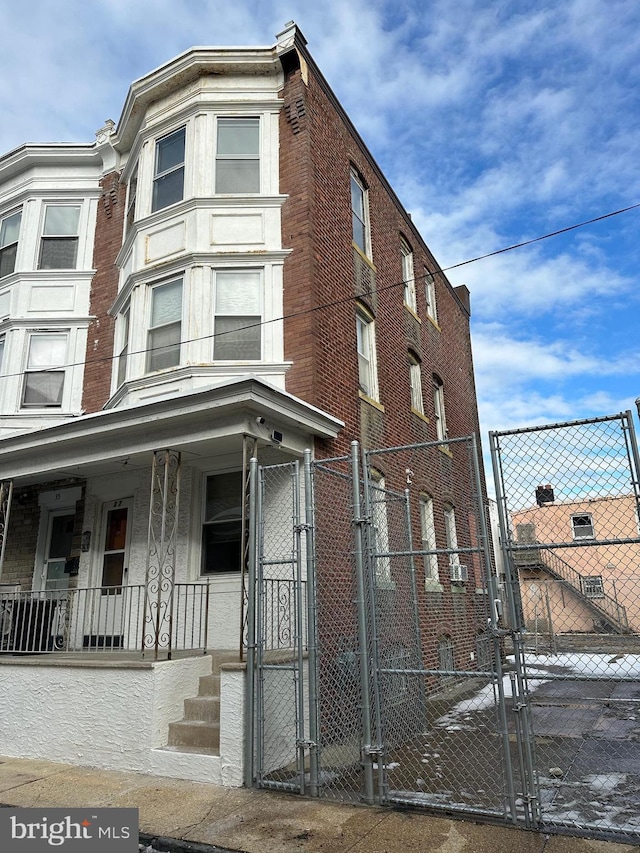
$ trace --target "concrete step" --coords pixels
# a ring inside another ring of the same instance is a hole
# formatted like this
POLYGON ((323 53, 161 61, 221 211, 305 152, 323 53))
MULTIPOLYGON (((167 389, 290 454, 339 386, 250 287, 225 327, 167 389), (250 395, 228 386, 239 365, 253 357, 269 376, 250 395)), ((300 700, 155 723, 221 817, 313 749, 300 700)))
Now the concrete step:
POLYGON ((184 699, 184 720, 199 720, 211 723, 219 723, 220 719, 220 700, 219 696, 211 695, 199 696, 192 698, 184 699))
POLYGON ((213 751, 219 751, 220 728, 219 723, 212 723, 199 720, 183 720, 178 722, 170 723, 169 728, 168 746, 175 747, 203 748, 213 751))
POLYGON ((220 674, 219 673, 199 677, 199 688, 198 695, 202 697, 220 697, 220 674))
POLYGON ((220 666, 225 663, 234 663, 239 661, 239 654, 238 650, 216 650, 209 653, 212 659, 212 673, 215 675, 219 675, 220 671, 220 666))

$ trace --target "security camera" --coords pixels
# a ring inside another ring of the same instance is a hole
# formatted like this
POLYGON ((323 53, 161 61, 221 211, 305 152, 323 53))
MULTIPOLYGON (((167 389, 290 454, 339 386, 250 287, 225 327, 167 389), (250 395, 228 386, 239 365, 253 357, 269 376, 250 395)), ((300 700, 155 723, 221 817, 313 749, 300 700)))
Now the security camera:
POLYGON ((259 417, 256 417, 256 423, 261 426, 265 424, 265 418, 261 416, 257 416, 259 417))
POLYGON ((271 434, 271 439, 274 444, 281 444, 283 439, 283 435, 281 432, 274 430, 271 434))

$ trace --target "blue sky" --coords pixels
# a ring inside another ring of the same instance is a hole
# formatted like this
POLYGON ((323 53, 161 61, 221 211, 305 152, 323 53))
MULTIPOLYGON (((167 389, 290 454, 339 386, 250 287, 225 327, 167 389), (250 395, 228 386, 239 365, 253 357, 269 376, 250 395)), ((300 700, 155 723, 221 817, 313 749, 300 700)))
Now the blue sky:
MULTIPOLYGON (((270 45, 288 20, 295 19, 308 40, 309 49, 443 267, 451 265, 640 202, 640 5, 634 0, 457 0, 328 0, 324 2, 265 0, 56 0, 5 3, 3 10, 3 49, 0 53, 0 153, 26 142, 91 141, 107 117, 117 121, 130 83, 192 45, 270 45)), ((450 270, 451 283, 468 285, 472 298, 472 329, 483 438, 486 431, 597 416, 632 408, 640 390, 638 322, 639 209, 534 245, 450 270)))

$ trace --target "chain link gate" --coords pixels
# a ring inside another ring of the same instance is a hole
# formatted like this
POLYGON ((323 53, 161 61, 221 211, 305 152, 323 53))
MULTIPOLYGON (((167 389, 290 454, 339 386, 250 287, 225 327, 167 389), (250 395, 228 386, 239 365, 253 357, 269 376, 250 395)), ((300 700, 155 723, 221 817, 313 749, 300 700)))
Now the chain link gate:
POLYGON ((475 438, 465 438, 364 452, 355 441, 350 456, 312 462, 307 451, 302 476, 297 464, 259 468, 252 462, 252 517, 254 572, 250 579, 249 622, 257 627, 248 644, 249 726, 246 784, 290 790, 342 801, 403 804, 532 824, 526 804, 526 740, 512 723, 505 692, 518 696, 503 672, 503 645, 506 632, 500 624, 500 600, 491 555, 475 438))
POLYGON ((638 453, 630 411, 613 416, 489 434, 505 561, 504 594, 511 603, 512 639, 509 650, 522 740, 523 800, 528 803, 532 825, 540 829, 562 831, 638 843, 640 837, 640 563, 638 453))

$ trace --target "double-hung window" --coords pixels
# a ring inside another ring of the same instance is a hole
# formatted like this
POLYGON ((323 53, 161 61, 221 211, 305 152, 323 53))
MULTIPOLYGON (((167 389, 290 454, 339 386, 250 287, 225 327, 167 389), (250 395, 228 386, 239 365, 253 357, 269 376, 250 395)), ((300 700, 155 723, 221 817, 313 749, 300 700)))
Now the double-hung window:
POLYGON ((68 337, 66 333, 50 332, 34 332, 29 335, 27 361, 23 387, 22 408, 58 408, 62 406, 65 377, 65 368, 68 337))
POLYGON ((120 316, 120 344, 117 356, 117 387, 119 387, 126 381, 129 342, 130 320, 130 306, 128 303, 126 307, 122 312, 120 316))
POLYGON ((261 307, 262 274, 260 270, 243 270, 241 271, 216 271, 215 279, 214 360, 242 361, 249 360, 260 361, 262 354, 261 325, 262 318, 261 307))
POLYGON ((404 283, 404 302, 415 314, 417 311, 417 303, 414 273, 413 252, 408 243, 403 238, 401 241, 402 279, 404 283))
POLYGON ((44 226, 41 239, 39 263, 39 269, 76 269, 78 243, 78 230, 80 211, 80 205, 52 205, 45 206, 44 226))
POLYGON ((571 520, 574 540, 585 539, 593 539, 595 535, 592 515, 589 513, 585 513, 581 514, 576 514, 572 515, 571 520))
MULTIPOLYGON (((421 542, 423 551, 434 551, 436 548, 436 538, 434 518, 433 501, 429 496, 423 495, 420 499, 420 510, 421 542)), ((425 574, 425 580, 439 582, 438 558, 436 553, 423 554, 423 562, 425 574)))
POLYGON ((388 495, 384 477, 380 472, 372 470, 370 474, 370 493, 374 554, 374 578, 377 585, 389 584, 392 580, 391 573, 391 559, 389 555, 390 546, 387 507, 388 495))
POLYGON ((444 399, 444 389, 442 380, 435 374, 433 376, 433 393, 436 436, 437 440, 446 440, 447 436, 447 430, 444 399))
POLYGON ((352 237, 354 245, 365 255, 370 258, 370 243, 368 219, 368 195, 364 182, 357 172, 352 169, 350 174, 351 188, 352 232, 352 237))
POLYGON ((3 218, 0 222, 0 278, 9 275, 14 272, 15 266, 18 242, 21 220, 21 211, 17 211, 3 218))
POLYGON ((375 327, 375 323, 372 317, 362 309, 356 313, 356 330, 359 377, 359 386, 362 393, 374 400, 378 401, 378 386, 376 360, 375 327))
POLYGON ((260 119, 251 117, 220 117, 217 123, 216 171, 215 192, 221 194, 244 193, 260 193, 260 119))
POLYGON ((126 222, 126 233, 129 233, 135 221, 138 175, 138 165, 136 165, 132 174, 129 180, 127 201, 126 222))
POLYGON ((182 200, 184 196, 185 137, 185 128, 183 127, 163 137, 156 142, 155 161, 152 202, 152 212, 159 210, 182 200))
POLYGON ((412 410, 420 414, 424 415, 424 406, 422 390, 422 386, 421 367, 417 357, 413 354, 409 352, 409 370, 410 376, 411 406, 412 410))
POLYGON ((173 367, 180 363, 180 346, 182 323, 182 297, 183 283, 181 278, 169 282, 153 286, 151 290, 151 309, 147 345, 147 372, 173 367))
POLYGON ((455 510, 452 505, 446 504, 444 510, 445 529, 447 548, 450 551, 449 556, 450 576, 453 581, 467 580, 467 571, 466 567, 460 564, 460 557, 457 551, 458 547, 457 531, 456 526, 455 510))
POLYGON ((242 551, 242 506, 243 496, 241 471, 237 471, 210 476, 206 479, 202 543, 202 574, 213 574, 239 571, 241 567, 242 551))
POLYGON ((424 270, 425 292, 425 296, 428 316, 437 324, 437 310, 436 303, 435 280, 433 275, 432 275, 425 266, 424 270))

